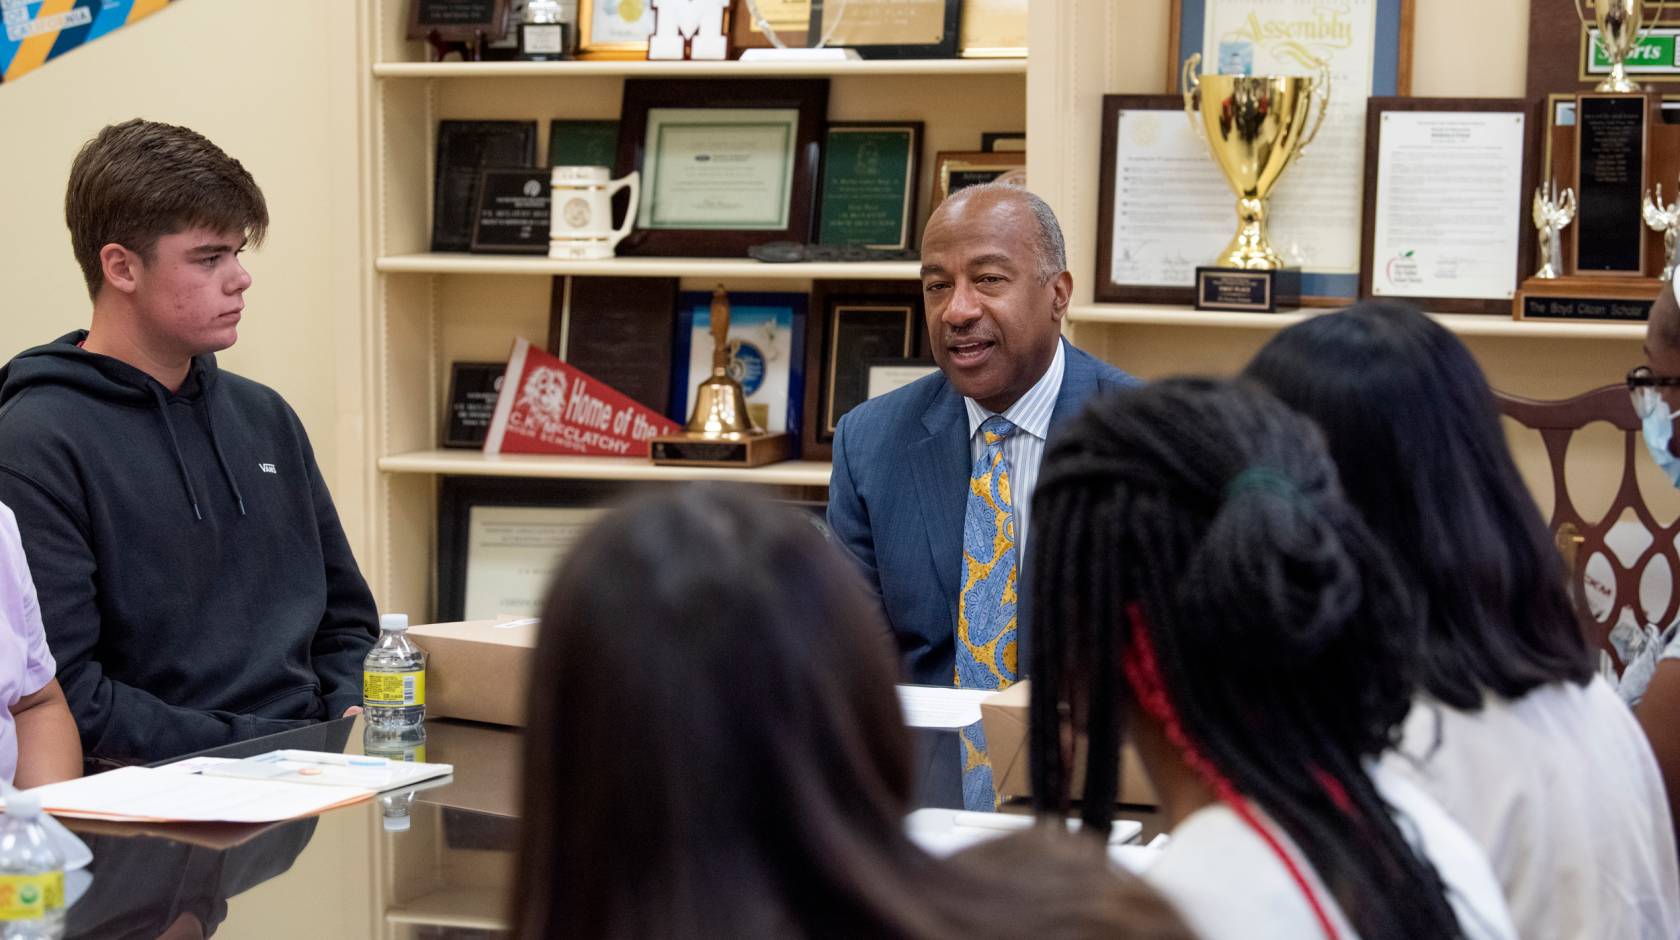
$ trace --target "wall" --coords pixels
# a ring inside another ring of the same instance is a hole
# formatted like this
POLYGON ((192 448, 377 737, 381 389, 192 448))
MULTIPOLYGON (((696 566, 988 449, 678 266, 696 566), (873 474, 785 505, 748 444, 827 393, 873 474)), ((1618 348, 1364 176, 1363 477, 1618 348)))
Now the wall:
POLYGON ((0 89, 0 123, 6 142, 0 153, 0 273, 7 286, 0 298, 0 359, 87 324, 89 304, 63 222, 62 201, 69 164, 78 147, 106 124, 138 116, 192 126, 245 164, 266 192, 272 220, 268 242, 245 256, 254 280, 238 344, 219 358, 224 366, 276 388, 300 412, 330 485, 352 480, 354 446, 346 446, 339 427, 355 427, 360 395, 339 378, 341 360, 357 361, 360 336, 358 214, 356 21, 346 0, 179 0, 150 17, 58 58, 0 89))

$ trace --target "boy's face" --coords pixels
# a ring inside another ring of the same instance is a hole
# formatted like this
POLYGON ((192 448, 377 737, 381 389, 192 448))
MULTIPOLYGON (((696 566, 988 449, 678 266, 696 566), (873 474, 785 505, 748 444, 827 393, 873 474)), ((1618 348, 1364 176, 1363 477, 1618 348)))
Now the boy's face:
POLYGON ((194 356, 223 350, 235 344, 244 305, 243 294, 253 281, 238 258, 245 241, 240 232, 220 233, 204 228, 194 228, 159 238, 150 260, 140 260, 136 273, 133 300, 142 328, 156 342, 183 355, 194 356))

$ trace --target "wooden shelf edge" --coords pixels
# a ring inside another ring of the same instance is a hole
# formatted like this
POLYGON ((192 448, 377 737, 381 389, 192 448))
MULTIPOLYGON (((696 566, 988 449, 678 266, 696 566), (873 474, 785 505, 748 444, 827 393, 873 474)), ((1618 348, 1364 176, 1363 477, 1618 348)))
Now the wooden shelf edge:
POLYGON ((901 60, 861 60, 834 62, 696 62, 690 61, 600 60, 553 62, 389 62, 372 65, 373 76, 383 79, 411 79, 548 78, 602 76, 647 77, 660 76, 693 77, 759 77, 938 76, 1025 75, 1028 67, 1026 58, 977 58, 971 59, 901 60))
MULTIPOLYGON (((1192 329, 1232 329, 1279 330, 1312 316, 1332 311, 1299 311, 1275 314, 1206 312, 1187 307, 1151 305, 1089 304, 1071 306, 1068 316, 1070 322, 1083 325, 1162 326, 1192 329)), ((1622 323, 1516 320, 1495 315, 1439 314, 1430 313, 1431 317, 1459 336, 1528 339, 1576 339, 1642 341, 1645 334, 1645 323, 1622 323)))
POLYGON ((769 485, 828 486, 831 464, 818 461, 790 461, 754 468, 674 467, 658 466, 639 458, 506 455, 487 457, 475 451, 453 450, 434 450, 395 454, 379 459, 379 470, 388 473, 650 482, 707 481, 743 482, 769 485))
POLYGON ((797 279, 917 280, 921 275, 918 261, 766 263, 747 258, 664 258, 622 257, 592 261, 570 261, 539 257, 453 253, 418 253, 379 257, 375 264, 376 270, 385 273, 460 274, 544 276, 566 275, 595 276, 797 279))

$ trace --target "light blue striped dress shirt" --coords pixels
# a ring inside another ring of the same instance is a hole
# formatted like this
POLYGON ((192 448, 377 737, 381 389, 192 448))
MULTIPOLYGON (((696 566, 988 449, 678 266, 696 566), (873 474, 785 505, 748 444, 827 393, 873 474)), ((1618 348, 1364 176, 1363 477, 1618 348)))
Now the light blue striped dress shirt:
MULTIPOLYGON (((1062 384, 1065 367, 1064 342, 1058 341, 1052 363, 1040 380, 1001 414, 1020 429, 1004 441, 1004 455, 1009 467, 1009 478, 1015 518, 1018 557, 1024 557, 1031 502, 1046 442, 1050 419, 1062 384)), ((970 432, 970 466, 979 459, 984 448, 979 428, 993 413, 972 399, 964 397, 970 432)))

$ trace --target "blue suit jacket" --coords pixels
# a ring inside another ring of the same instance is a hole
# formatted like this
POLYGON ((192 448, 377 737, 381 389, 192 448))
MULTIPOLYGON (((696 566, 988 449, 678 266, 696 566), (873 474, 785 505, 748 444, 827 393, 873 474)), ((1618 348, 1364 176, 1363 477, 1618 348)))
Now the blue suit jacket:
MULTIPOLYGON (((827 518, 835 537, 857 560, 871 586, 876 589, 903 658, 908 682, 946 686, 954 682, 954 643, 967 486, 971 468, 969 428, 962 396, 937 372, 899 390, 861 404, 844 416, 836 428, 827 518)), ((1051 415, 1051 430, 1075 415, 1089 398, 1104 391, 1138 384, 1135 378, 1065 343, 1064 380, 1051 415)), ((1025 590, 1028 580, 1023 575, 1018 625, 1022 675, 1027 673, 1028 631, 1025 590)))

